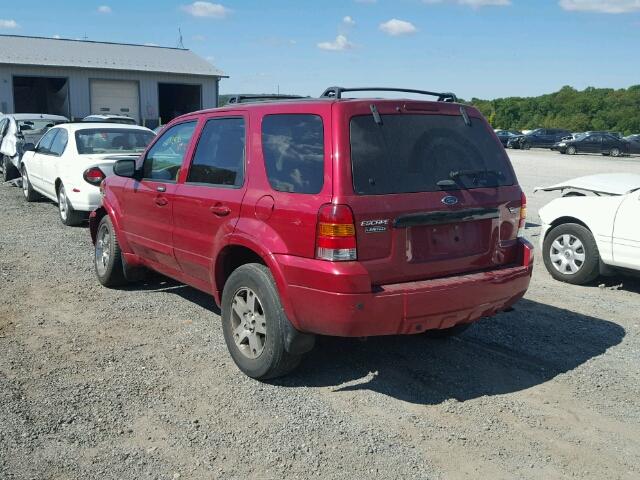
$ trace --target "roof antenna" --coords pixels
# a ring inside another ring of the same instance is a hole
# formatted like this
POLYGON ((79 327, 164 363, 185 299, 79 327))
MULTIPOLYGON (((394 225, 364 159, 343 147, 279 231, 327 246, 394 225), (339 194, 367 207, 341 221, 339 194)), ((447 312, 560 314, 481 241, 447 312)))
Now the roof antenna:
POLYGON ((183 49, 185 48, 183 42, 183 38, 180 26, 178 29, 179 33, 177 45, 178 48, 183 49))

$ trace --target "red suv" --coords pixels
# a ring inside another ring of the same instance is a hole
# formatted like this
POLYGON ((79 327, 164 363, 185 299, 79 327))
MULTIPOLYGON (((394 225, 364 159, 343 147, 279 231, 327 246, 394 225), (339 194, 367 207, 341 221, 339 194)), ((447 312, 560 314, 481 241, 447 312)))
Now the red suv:
POLYGON ((224 337, 234 361, 242 371, 253 378, 270 378, 290 372, 313 346, 316 334, 355 337, 421 333, 435 330, 444 335, 457 333, 474 321, 510 308, 528 289, 532 270, 532 247, 522 236, 525 218, 525 198, 501 142, 477 109, 456 103, 455 95, 418 91, 409 92, 438 96, 438 101, 343 98, 345 91, 407 89, 346 89, 333 86, 319 98, 235 105, 183 115, 167 125, 138 161, 120 160, 102 186, 103 206, 91 214, 91 233, 95 246, 95 269, 101 284, 111 287, 136 278, 141 268, 152 269, 212 295, 221 309, 224 337))

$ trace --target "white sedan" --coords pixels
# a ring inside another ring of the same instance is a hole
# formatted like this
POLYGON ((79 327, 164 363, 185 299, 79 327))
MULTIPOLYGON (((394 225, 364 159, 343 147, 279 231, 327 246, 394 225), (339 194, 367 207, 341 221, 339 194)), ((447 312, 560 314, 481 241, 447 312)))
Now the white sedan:
POLYGON ((563 192, 563 197, 552 201, 540 209, 539 215, 543 224, 541 230, 541 246, 545 267, 555 279, 575 284, 589 283, 601 274, 609 274, 617 269, 640 271, 640 175, 630 174, 600 174, 577 178, 547 187, 539 187, 534 190, 552 191, 558 190, 563 192))
POLYGON ((22 186, 25 199, 30 202, 42 195, 58 203, 60 218, 65 225, 75 225, 80 223, 86 218, 86 213, 95 209, 101 204, 99 184, 106 176, 112 174, 112 166, 118 159, 140 155, 155 135, 152 131, 144 127, 109 123, 67 123, 51 128, 40 140, 33 150, 24 153, 21 164, 22 186))

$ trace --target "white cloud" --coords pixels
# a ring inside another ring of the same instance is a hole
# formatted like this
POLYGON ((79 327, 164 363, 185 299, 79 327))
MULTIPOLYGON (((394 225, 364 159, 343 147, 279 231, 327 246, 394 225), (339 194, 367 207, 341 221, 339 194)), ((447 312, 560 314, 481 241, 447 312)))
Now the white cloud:
POLYGON ((340 51, 347 50, 353 48, 353 44, 349 42, 345 35, 338 35, 334 41, 330 42, 321 42, 317 44, 317 47, 323 50, 334 51, 340 51))
POLYGON ((354 26, 356 22, 354 20, 351 16, 344 16, 342 20, 343 24, 344 24, 348 26, 354 26))
POLYGON ((150 42, 146 42, 148 43, 144 43, 145 46, 156 47, 158 46, 158 44, 150 42))
POLYGON ((203 35, 199 34, 197 35, 193 35, 192 38, 195 41, 201 42, 206 40, 206 37, 203 35))
POLYGON ((51 37, 55 39, 60 39, 61 37, 60 35, 56 34, 51 37))
POLYGON ((19 26, 15 20, 11 19, 10 20, 4 19, 0 19, 0 29, 14 29, 19 27, 19 26))
POLYGON ((470 6, 474 8, 478 8, 488 6, 511 6, 511 0, 421 0, 426 4, 453 3, 466 6, 470 6))
POLYGON ((103 14, 108 14, 112 13, 112 11, 111 7, 106 5, 103 5, 98 7, 97 12, 103 14))
POLYGON ((412 34, 417 32, 417 28, 413 24, 409 22, 393 18, 390 20, 379 25, 379 29, 385 33, 392 36, 398 36, 412 34))
POLYGON ((569 11, 579 11, 603 13, 615 14, 635 12, 640 11, 640 0, 560 0, 559 4, 562 9, 569 11))
POLYGON ((196 1, 190 4, 181 6, 182 10, 195 17, 208 18, 225 18, 229 13, 229 9, 220 4, 216 4, 205 1, 196 1))

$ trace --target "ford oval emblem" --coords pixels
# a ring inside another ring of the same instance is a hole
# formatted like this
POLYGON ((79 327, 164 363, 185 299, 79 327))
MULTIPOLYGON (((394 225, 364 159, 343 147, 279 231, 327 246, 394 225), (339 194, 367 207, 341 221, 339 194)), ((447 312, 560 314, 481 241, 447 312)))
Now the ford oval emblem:
POLYGON ((449 195, 442 198, 441 202, 446 205, 451 206, 456 205, 459 201, 457 197, 449 195))

